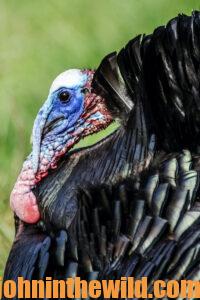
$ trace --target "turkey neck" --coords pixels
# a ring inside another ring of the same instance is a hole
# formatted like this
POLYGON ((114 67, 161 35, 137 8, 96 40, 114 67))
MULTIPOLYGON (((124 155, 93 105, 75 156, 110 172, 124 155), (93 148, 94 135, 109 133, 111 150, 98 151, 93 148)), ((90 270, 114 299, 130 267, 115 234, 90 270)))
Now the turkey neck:
POLYGON ((154 154, 155 142, 154 135, 150 133, 147 127, 142 105, 138 102, 129 120, 125 126, 122 126, 112 134, 93 146, 75 151, 66 155, 60 163, 57 169, 50 172, 49 176, 43 179, 37 186, 35 191, 43 215, 43 219, 57 228, 68 228, 77 212, 78 206, 78 200, 77 195, 80 189, 105 184, 112 185, 129 177, 133 178, 139 176, 141 172, 148 167, 154 154))

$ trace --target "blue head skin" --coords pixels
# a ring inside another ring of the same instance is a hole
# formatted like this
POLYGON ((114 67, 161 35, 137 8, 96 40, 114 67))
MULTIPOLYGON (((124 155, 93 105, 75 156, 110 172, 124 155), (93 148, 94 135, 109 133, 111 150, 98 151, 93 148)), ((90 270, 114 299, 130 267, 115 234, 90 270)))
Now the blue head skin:
POLYGON ((48 97, 38 114, 34 124, 32 137, 33 143, 32 161, 34 172, 37 172, 39 165, 40 159, 44 157, 51 159, 52 155, 56 155, 56 152, 60 151, 70 138, 69 134, 75 124, 83 112, 84 108, 84 96, 83 89, 87 82, 87 75, 78 70, 69 70, 59 75, 53 83, 50 89, 48 97))
POLYGON ((41 108, 34 123, 32 138, 32 151, 23 165, 22 170, 15 185, 10 197, 11 207, 19 218, 28 223, 34 223, 38 221, 40 217, 39 210, 37 204, 37 200, 33 194, 32 189, 41 179, 47 175, 50 168, 55 168, 59 158, 67 152, 76 143, 83 137, 98 131, 107 126, 112 122, 112 118, 106 107, 104 99, 94 93, 91 92, 91 83, 94 71, 73 69, 61 73, 54 81, 50 89, 47 99, 41 108))
MULTIPOLYGON (((32 161, 33 169, 35 173, 39 170, 40 163, 45 158, 44 165, 48 161, 53 168, 58 156, 62 155, 82 137, 90 133, 95 132, 109 124, 111 120, 111 118, 107 111, 101 98, 89 92, 90 83, 92 78, 92 73, 73 69, 60 74, 53 83, 50 89, 49 95, 46 101, 40 110, 34 124, 33 133, 33 142, 32 161)), ((41 165, 41 171, 47 168, 41 165)))

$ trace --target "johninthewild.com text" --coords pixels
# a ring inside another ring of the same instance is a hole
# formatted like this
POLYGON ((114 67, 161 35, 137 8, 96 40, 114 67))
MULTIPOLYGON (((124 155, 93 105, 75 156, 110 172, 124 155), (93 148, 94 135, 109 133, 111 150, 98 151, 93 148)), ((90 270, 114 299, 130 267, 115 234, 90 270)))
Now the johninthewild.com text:
POLYGON ((143 277, 139 279, 135 279, 134 277, 122 277, 116 280, 92 280, 88 281, 80 278, 80 277, 69 278, 65 280, 57 280, 47 276, 44 280, 27 280, 19 276, 17 282, 10 280, 4 280, 0 277, 0 298, 4 297, 7 298, 36 298, 67 298, 71 299, 78 298, 97 298, 101 297, 106 298, 154 298, 152 297, 161 298, 167 297, 172 298, 182 297, 183 298, 200 298, 200 281, 184 280, 176 281, 178 280, 170 280, 166 281, 162 280, 157 280, 153 282, 148 282, 148 277, 143 277))

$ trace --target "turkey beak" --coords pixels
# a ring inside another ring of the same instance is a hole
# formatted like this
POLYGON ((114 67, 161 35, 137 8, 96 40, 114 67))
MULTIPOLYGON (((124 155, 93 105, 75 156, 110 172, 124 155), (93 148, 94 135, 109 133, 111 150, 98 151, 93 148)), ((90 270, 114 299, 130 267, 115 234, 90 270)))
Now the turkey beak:
POLYGON ((42 138, 44 130, 45 130, 47 119, 52 109, 51 99, 49 98, 47 98, 47 99, 42 107, 38 113, 34 123, 32 135, 32 164, 34 173, 36 173, 38 170, 40 158, 41 146, 42 138))

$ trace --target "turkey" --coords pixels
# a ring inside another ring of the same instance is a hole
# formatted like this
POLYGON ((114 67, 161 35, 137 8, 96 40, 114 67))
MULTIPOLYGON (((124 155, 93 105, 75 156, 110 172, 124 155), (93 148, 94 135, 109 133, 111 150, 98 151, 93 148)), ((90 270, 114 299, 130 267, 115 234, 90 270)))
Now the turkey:
POLYGON ((5 269, 4 280, 11 279, 17 281, 18 275, 28 279, 40 279, 50 276, 58 279, 79 276, 88 280, 95 279, 116 279, 122 276, 149 277, 148 293, 152 293, 152 282, 157 279, 185 279, 200 280, 200 209, 199 192, 200 158, 198 141, 200 137, 200 35, 200 12, 193 12, 192 16, 179 15, 167 24, 156 29, 150 36, 138 36, 132 40, 118 53, 114 52, 105 57, 96 71, 88 70, 73 70, 64 72, 53 82, 48 98, 38 114, 33 128, 33 148, 24 165, 11 195, 11 206, 15 213, 16 235, 5 269), (115 118, 121 122, 119 128, 96 144, 82 149, 70 150, 81 138, 107 127, 115 118))

